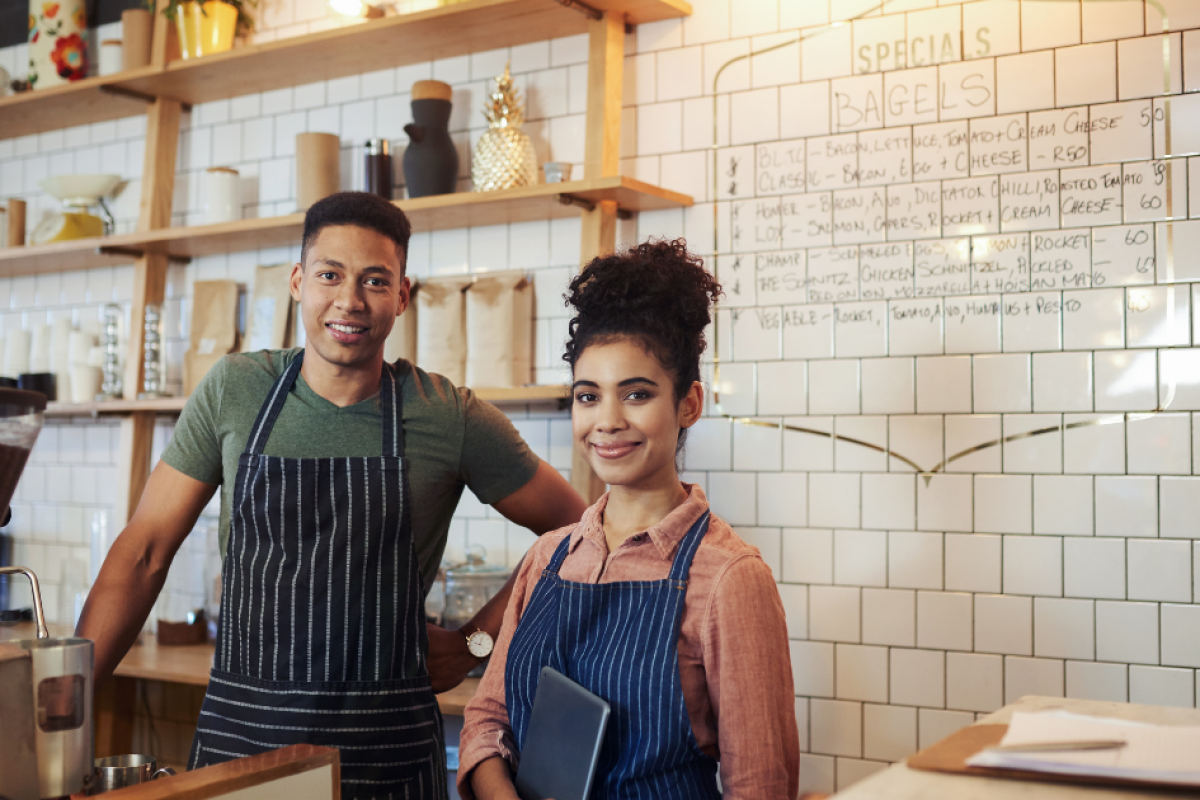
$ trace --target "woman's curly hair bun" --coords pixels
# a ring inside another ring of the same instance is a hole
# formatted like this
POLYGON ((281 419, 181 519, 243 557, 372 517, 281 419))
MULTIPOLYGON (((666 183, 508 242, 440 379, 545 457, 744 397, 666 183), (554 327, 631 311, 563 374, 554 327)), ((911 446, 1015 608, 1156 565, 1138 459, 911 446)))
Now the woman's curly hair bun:
POLYGON ((705 268, 701 259, 689 253, 683 238, 670 241, 649 241, 628 250, 592 260, 571 282, 564 299, 576 312, 569 326, 564 358, 573 368, 583 351, 591 344, 626 336, 638 338, 659 360, 673 379, 676 399, 681 398, 693 382, 700 379, 700 358, 706 346, 705 330, 711 321, 711 306, 722 293, 721 286, 705 268))

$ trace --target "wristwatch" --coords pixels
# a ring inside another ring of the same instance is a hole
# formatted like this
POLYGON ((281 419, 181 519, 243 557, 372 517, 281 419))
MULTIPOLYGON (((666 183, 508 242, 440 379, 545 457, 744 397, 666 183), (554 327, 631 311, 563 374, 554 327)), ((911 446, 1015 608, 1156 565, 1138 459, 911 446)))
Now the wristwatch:
POLYGON ((494 642, 492 636, 485 631, 481 629, 469 634, 463 632, 466 639, 469 652, 475 657, 481 659, 487 658, 492 652, 494 647, 494 642))

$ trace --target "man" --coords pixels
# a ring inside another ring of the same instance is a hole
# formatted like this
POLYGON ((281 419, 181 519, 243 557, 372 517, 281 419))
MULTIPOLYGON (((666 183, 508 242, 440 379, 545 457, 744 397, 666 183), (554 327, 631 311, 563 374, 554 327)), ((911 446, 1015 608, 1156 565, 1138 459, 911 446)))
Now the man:
POLYGON ((82 614, 77 634, 94 640, 96 685, 108 678, 137 636, 165 580, 171 560, 217 487, 221 486, 223 577, 221 625, 210 683, 192 746, 192 768, 300 742, 339 747, 344 797, 444 798, 447 794, 441 722, 433 692, 454 687, 492 649, 509 592, 504 591, 459 632, 424 624, 424 590, 434 579, 451 517, 464 485, 510 520, 540 533, 577 521, 586 505, 557 472, 532 454, 505 416, 469 392, 403 362, 384 364, 384 340, 411 297, 404 271, 411 226, 399 208, 368 193, 341 193, 316 203, 306 214, 301 257, 290 278, 306 332, 305 349, 230 355, 211 370, 188 401, 162 460, 153 471, 134 515, 108 555, 82 614))

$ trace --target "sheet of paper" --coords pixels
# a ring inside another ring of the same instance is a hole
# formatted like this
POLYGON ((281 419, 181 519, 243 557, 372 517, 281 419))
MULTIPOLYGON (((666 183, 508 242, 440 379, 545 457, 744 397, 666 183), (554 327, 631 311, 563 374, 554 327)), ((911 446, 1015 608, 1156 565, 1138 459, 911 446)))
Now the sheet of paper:
POLYGON ((1121 740, 1127 743, 1124 747, 1105 750, 1075 750, 1028 752, 1008 752, 987 748, 966 761, 970 766, 1116 778, 1153 782, 1166 782, 1200 786, 1200 761, 1195 757, 1200 750, 1200 726, 1171 726, 1151 725, 1110 718, 1091 717, 1059 712, 1036 713, 1016 712, 1000 746, 1038 743, 1095 740, 1121 740))

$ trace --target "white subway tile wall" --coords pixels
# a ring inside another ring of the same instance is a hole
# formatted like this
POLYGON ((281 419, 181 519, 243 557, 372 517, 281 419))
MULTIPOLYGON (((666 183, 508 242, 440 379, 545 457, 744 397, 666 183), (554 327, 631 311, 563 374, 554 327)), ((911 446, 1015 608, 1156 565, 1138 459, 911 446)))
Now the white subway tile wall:
MULTIPOLYGON (((1027 692, 1194 706, 1200 639, 1198 595, 1200 476, 1200 284, 1200 179, 1200 65, 1200 6, 1187 0, 978 0, 960 3, 799 0, 704 0, 689 18, 639 26, 627 49, 622 171, 694 196, 692 210, 649 213, 621 226, 620 241, 680 236, 718 272, 728 292, 710 341, 708 379, 720 396, 691 434, 683 461, 687 474, 775 568, 789 622, 806 790, 839 789, 1027 692)), ((396 197, 403 197, 402 159, 411 82, 433 76, 455 85, 452 132, 461 154, 460 189, 469 190, 470 147, 486 124, 479 110, 491 76, 508 60, 529 103, 528 125, 539 159, 583 162, 587 40, 570 37, 205 104, 185 116, 179 151, 174 225, 204 221, 204 169, 231 165, 242 173, 244 217, 294 211, 294 134, 332 131, 343 139, 343 187, 358 187, 364 139, 382 135, 393 142, 396 197)), ((59 591, 68 557, 97 566, 116 489, 117 434, 113 423, 73 420, 47 425, 13 504, 18 557, 43 573, 53 617, 67 619, 59 591)), ((537 382, 561 382, 566 313, 558 298, 578 263, 578 219, 415 234, 408 261, 414 277, 507 268, 533 270, 537 295, 537 382)), ((129 180, 114 206, 119 231, 132 230, 137 214, 145 122, 138 117, 0 141, 0 198, 26 198, 34 222, 50 204, 36 183, 48 174, 112 170, 129 180)), ((120 268, 0 280, 0 331, 67 318, 94 330, 102 303, 131 301, 132 271, 120 268)), ((254 266, 295 260, 295 247, 203 258, 172 272, 167 301, 168 383, 178 391, 194 280, 233 278, 252 299, 254 266)), ((451 530, 450 555, 482 543, 492 560, 514 565, 533 539, 466 494, 451 530)), ((571 464, 567 414, 533 407, 509 412, 535 451, 565 473, 571 464)), ((259 24, 258 42, 293 36, 332 25, 316 1, 275 5, 259 24)), ((169 592, 175 603, 202 599, 203 543, 183 552, 169 592)), ((0 65, 20 75, 26 48, 0 49, 0 65)))

